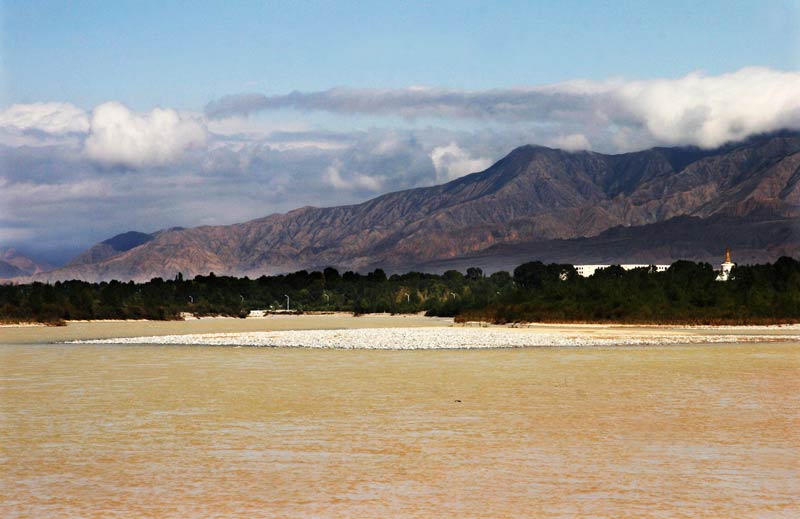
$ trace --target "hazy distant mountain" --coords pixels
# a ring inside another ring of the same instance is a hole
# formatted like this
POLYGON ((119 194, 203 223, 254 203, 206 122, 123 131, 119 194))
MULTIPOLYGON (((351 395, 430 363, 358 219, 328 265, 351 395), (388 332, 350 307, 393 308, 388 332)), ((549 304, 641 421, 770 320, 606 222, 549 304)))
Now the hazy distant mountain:
POLYGON ((69 262, 67 267, 79 265, 96 263, 112 257, 146 243, 154 238, 154 235, 144 233, 135 231, 130 231, 125 233, 117 235, 107 240, 101 242, 93 246, 69 262))
POLYGON ((665 262, 680 258, 701 259, 720 255, 719 249, 736 240, 748 244, 747 260, 769 261, 784 253, 800 256, 800 241, 795 231, 800 223, 800 134, 792 132, 755 138, 713 150, 686 148, 659 148, 619 155, 565 151, 536 146, 519 147, 485 171, 465 176, 447 184, 387 194, 357 205, 326 208, 307 207, 234 225, 173 229, 150 235, 129 232, 97 245, 62 269, 36 277, 43 280, 78 278, 90 280, 171 277, 180 272, 189 277, 210 272, 254 276, 332 265, 344 269, 365 269, 377 266, 393 271, 416 267, 437 268, 456 258, 518 258, 513 261, 554 258, 571 263, 607 261, 665 262))
POLYGON ((55 267, 45 262, 37 261, 19 253, 16 249, 8 247, 6 248, 0 248, 0 278, 10 278, 20 276, 26 276, 49 271, 55 267))
POLYGON ((30 274, 23 271, 17 267, 4 261, 0 260, 0 279, 5 279, 12 278, 29 275, 30 274))

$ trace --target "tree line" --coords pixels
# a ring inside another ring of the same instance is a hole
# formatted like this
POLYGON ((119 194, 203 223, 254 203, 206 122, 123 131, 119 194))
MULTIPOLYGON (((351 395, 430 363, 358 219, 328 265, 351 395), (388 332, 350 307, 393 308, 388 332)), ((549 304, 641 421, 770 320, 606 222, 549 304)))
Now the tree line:
POLYGON ((303 270, 286 275, 263 276, 256 279, 209 275, 186 279, 179 273, 174 279, 155 278, 144 283, 114 281, 97 283, 78 281, 0 286, 0 322, 32 321, 57 324, 67 320, 118 319, 142 319, 163 320, 180 319, 184 311, 199 316, 216 315, 246 317, 251 310, 286 311, 297 312, 324 311, 345 311, 357 314, 378 312, 401 313, 424 312, 428 315, 455 317, 457 321, 482 320, 496 323, 523 322, 588 322, 738 324, 800 322, 800 261, 785 256, 771 264, 734 267, 729 282, 718 282, 711 264, 677 261, 662 273, 651 267, 626 271, 617 265, 602 269, 589 278, 580 277, 572 265, 531 262, 519 266, 511 273, 499 271, 487 276, 478 268, 468 268, 465 274, 452 269, 440 275, 416 272, 387 276, 381 268, 365 274, 349 271, 342 274, 334 268, 311 272, 303 270))

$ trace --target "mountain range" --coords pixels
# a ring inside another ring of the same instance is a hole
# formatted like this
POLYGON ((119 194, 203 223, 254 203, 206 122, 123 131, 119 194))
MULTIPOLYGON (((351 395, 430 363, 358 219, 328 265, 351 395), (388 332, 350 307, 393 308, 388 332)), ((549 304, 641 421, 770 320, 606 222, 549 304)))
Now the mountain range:
POLYGON ((35 260, 22 254, 14 248, 8 247, 2 247, 0 250, 0 279, 20 277, 21 276, 28 276, 54 270, 53 266, 45 262, 35 260))
POLYGON ((711 150, 692 148, 656 148, 631 153, 611 155, 585 151, 573 152, 530 145, 518 148, 487 169, 444 184, 386 194, 360 204, 328 208, 306 207, 233 225, 167 229, 152 234, 128 232, 95 245, 62 268, 29 276, 26 280, 147 280, 155 276, 172 277, 181 271, 187 277, 209 273, 256 276, 331 266, 344 270, 368 270, 379 267, 391 272, 413 269, 433 271, 477 265, 492 271, 535 259, 573 263, 667 263, 679 259, 719 262, 724 246, 731 246, 740 262, 772 261, 781 255, 800 256, 800 132, 785 132, 755 137, 711 150))

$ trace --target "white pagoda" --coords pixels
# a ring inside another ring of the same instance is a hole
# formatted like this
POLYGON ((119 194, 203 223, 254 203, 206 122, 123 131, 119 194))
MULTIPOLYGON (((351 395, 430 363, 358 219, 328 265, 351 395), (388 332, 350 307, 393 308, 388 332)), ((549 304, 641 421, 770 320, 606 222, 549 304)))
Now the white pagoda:
POLYGON ((731 260, 730 249, 726 247, 725 254, 725 261, 721 264, 721 268, 716 278, 717 281, 728 281, 731 271, 735 265, 731 260))

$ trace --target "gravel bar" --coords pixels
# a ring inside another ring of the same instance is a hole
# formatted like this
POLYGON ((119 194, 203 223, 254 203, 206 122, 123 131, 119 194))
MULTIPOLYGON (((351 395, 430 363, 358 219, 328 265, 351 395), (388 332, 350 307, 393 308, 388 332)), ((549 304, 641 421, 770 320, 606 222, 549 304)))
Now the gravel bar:
POLYGON ((717 335, 661 334, 618 336, 594 336, 587 334, 542 333, 529 330, 497 328, 474 328, 443 327, 439 328, 372 328, 329 330, 300 330, 151 336, 88 340, 68 341, 69 344, 142 344, 175 345, 242 346, 259 347, 292 348, 357 349, 465 349, 543 347, 585 347, 731 343, 782 342, 800 342, 800 335, 741 335, 735 334, 717 335))

